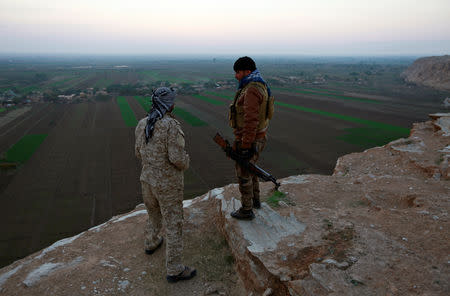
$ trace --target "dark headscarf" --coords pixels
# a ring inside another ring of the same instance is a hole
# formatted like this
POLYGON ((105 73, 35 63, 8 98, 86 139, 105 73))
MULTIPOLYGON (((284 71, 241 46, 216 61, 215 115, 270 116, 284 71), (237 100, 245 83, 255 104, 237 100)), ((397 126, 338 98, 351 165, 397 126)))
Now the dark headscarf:
POLYGON ((175 89, 166 87, 159 87, 153 92, 152 97, 152 107, 148 114, 147 120, 147 124, 145 130, 146 144, 152 136, 155 123, 164 116, 166 112, 170 110, 174 103, 176 93, 175 89))

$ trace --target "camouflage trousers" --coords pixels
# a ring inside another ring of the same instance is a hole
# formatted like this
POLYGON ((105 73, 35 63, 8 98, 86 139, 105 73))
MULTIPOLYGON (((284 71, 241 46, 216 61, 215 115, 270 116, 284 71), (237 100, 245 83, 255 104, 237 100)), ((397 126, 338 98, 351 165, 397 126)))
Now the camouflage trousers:
MULTIPOLYGON (((236 163, 235 169, 238 180, 239 186, 239 190, 241 194, 241 201, 243 209, 247 210, 251 210, 253 206, 252 201, 254 199, 260 199, 260 193, 258 177, 250 173, 248 169, 236 163)), ((256 145, 257 153, 251 158, 250 162, 256 163, 258 159, 260 154, 264 148, 266 143, 266 138, 256 140, 256 145)), ((234 143, 238 149, 239 147, 239 142, 234 143)))
POLYGON ((162 239, 161 230, 164 225, 165 230, 166 252, 166 267, 168 275, 176 275, 180 273, 185 269, 182 263, 183 242, 182 239, 183 215, 183 185, 177 186, 152 186, 145 182, 141 182, 143 199, 145 205, 148 213, 148 220, 145 226, 145 248, 149 250, 156 248, 162 239))

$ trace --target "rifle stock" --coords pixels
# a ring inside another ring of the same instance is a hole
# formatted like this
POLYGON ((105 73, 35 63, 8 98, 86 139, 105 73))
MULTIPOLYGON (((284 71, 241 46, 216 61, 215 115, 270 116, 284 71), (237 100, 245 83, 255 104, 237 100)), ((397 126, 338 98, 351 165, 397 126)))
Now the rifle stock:
POLYGON ((233 149, 227 140, 226 140, 217 132, 213 140, 223 149, 227 156, 239 163, 240 165, 244 166, 249 169, 249 171, 265 181, 272 181, 275 185, 275 189, 277 190, 281 184, 277 182, 276 178, 255 164, 252 163, 247 160, 242 159, 233 149))

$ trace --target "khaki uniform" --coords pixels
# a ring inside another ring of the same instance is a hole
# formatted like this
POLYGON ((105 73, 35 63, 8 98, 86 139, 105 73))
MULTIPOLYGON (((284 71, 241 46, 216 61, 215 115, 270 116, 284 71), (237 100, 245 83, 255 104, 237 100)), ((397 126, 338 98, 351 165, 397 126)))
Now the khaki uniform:
MULTIPOLYGON (((259 201, 260 196, 259 181, 256 175, 250 173, 248 169, 240 165, 236 161, 235 168, 236 174, 238 178, 239 190, 241 194, 241 198, 242 208, 245 210, 252 210, 252 199, 258 199, 259 201)), ((258 139, 255 144, 258 152, 250 159, 250 162, 256 164, 260 154, 264 148, 266 143, 266 139, 264 138, 262 139, 258 139)), ((236 145, 239 146, 239 142, 236 142, 236 145)))
MULTIPOLYGON (((230 125, 234 130, 235 138, 235 148, 240 149, 247 149, 254 145, 256 146, 257 152, 250 161, 255 164, 266 144, 266 132, 272 115, 268 113, 270 107, 268 94, 266 86, 262 83, 256 82, 250 82, 236 93, 234 101, 230 107, 230 116, 229 114, 230 125)), ((242 206, 244 210, 248 210, 252 209, 252 199, 259 199, 260 194, 258 177, 252 174, 245 168, 236 163, 236 174, 238 178, 242 206)))
POLYGON ((166 266, 168 275, 175 275, 181 273, 184 269, 182 262, 182 255, 183 245, 182 240, 183 206, 184 171, 189 167, 189 157, 185 150, 184 134, 179 123, 170 113, 166 113, 163 117, 155 123, 153 134, 146 145, 144 132, 147 118, 140 120, 135 131, 136 142, 135 147, 136 156, 142 161, 142 172, 140 177, 143 199, 146 206, 149 218, 145 228, 145 248, 149 250, 154 249, 161 240, 161 229, 163 225, 166 231, 166 266))

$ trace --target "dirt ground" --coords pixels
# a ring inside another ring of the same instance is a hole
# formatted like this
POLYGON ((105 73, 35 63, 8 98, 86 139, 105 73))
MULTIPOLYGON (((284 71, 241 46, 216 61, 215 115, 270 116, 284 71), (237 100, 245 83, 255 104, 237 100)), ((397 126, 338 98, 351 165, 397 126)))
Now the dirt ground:
POLYGON ((4 125, 0 126, 0 134, 1 138, 0 147, 0 153, 4 153, 21 138, 26 134, 35 126, 40 123, 43 119, 47 118, 54 110, 64 105, 38 104, 32 106, 31 110, 18 116, 13 120, 4 125))
MULTIPOLYGON (((29 257, 15 263, 18 273, 11 276, 6 284, 1 282, 0 292, 5 295, 165 295, 219 295, 242 296, 246 295, 242 283, 237 275, 233 265, 234 261, 227 243, 216 227, 210 224, 210 219, 213 209, 185 209, 185 216, 190 218, 185 220, 183 231, 184 241, 184 264, 197 268, 197 276, 188 281, 171 284, 166 282, 165 257, 165 244, 150 256, 145 254, 143 242, 143 229, 146 218, 145 214, 117 217, 103 225, 85 232, 72 242, 61 247, 35 254, 34 258, 29 257), (49 276, 42 276, 35 281, 33 277, 21 278, 21 272, 31 272, 43 264, 47 266, 61 263, 67 267, 49 276), (17 286, 9 280, 25 282, 17 286)), ((144 208, 140 206, 134 213, 142 212, 144 208)))

